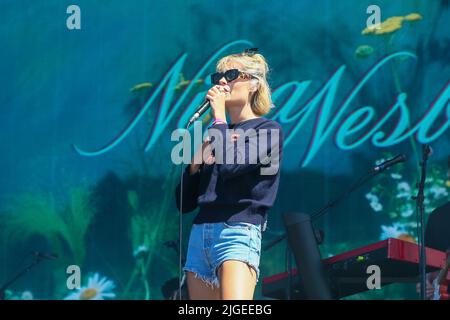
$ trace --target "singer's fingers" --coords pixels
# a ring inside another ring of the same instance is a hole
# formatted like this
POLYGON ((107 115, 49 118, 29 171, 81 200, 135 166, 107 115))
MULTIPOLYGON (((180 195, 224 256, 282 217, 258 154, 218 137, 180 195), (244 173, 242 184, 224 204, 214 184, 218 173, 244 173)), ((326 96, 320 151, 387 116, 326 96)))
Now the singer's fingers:
POLYGON ((226 92, 230 91, 229 88, 229 86, 225 85, 217 85, 212 88, 216 88, 218 91, 219 92, 226 92))
POLYGON ((214 88, 214 90, 215 94, 220 95, 225 95, 229 93, 223 86, 219 86, 218 88, 214 88))
POLYGON ((222 95, 226 94, 225 92, 221 91, 220 90, 216 88, 214 88, 210 89, 207 93, 207 95, 208 95, 214 98, 222 95))
POLYGON ((221 91, 219 86, 214 86, 211 90, 216 93, 220 93, 221 91))
POLYGON ((220 92, 220 90, 218 88, 214 87, 213 87, 211 88, 210 88, 207 94, 212 95, 221 93, 220 92))

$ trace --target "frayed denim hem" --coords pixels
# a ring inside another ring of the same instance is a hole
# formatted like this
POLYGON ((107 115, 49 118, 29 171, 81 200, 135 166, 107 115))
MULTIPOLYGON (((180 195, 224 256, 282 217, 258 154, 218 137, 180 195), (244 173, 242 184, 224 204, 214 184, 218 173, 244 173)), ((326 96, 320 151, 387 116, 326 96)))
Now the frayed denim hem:
POLYGON ((203 281, 207 286, 211 287, 211 289, 218 288, 219 288, 220 285, 217 276, 212 279, 207 277, 200 274, 194 270, 188 268, 184 268, 183 270, 186 274, 186 272, 190 272, 194 274, 194 277, 203 281))
POLYGON ((217 265, 214 269, 214 273, 216 277, 217 280, 218 278, 218 271, 224 262, 229 261, 238 261, 246 264, 255 271, 256 275, 256 280, 255 285, 257 284, 259 279, 260 273, 259 268, 255 265, 250 262, 250 261, 244 259, 228 258, 230 259, 225 259, 219 263, 217 265))

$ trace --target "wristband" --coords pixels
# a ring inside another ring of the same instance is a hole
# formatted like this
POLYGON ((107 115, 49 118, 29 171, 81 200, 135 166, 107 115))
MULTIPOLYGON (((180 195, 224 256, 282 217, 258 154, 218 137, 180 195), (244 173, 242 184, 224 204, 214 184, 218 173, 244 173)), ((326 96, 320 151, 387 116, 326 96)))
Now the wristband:
POLYGON ((226 120, 220 119, 221 118, 216 118, 209 127, 210 128, 216 124, 227 124, 226 120))

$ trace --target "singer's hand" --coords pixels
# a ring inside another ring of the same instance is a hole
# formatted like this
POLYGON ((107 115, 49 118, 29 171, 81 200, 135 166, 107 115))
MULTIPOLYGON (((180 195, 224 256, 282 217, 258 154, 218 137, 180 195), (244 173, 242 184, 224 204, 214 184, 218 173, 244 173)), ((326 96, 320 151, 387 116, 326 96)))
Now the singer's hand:
POLYGON ((210 89, 207 93, 206 97, 210 102, 211 107, 212 111, 212 116, 215 118, 226 119, 225 110, 225 103, 226 99, 229 95, 230 91, 230 87, 227 85, 216 85, 210 89))
POLYGON ((215 162, 215 158, 212 154, 212 151, 211 144, 207 141, 203 143, 202 148, 199 148, 193 158, 190 165, 189 172, 191 175, 196 173, 199 169, 201 165, 201 163, 212 164, 215 162))

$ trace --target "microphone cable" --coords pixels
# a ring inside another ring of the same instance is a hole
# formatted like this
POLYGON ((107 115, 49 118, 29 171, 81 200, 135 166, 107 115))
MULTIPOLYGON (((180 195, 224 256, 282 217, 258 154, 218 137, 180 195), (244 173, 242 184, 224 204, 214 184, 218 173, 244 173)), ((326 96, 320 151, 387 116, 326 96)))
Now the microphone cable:
MULTIPOLYGON (((183 245, 183 216, 182 218, 183 212, 183 187, 184 169, 182 164, 180 167, 181 168, 180 179, 180 197, 179 220, 179 263, 178 261, 179 267, 179 276, 178 274, 179 282, 179 300, 182 300, 182 284, 183 279, 182 275, 182 271, 183 265, 182 267, 183 245)), ((184 143, 189 127, 191 123, 188 123, 185 130, 183 134, 183 143, 184 143)), ((184 147, 183 149, 183 159, 184 157, 184 147)))
MULTIPOLYGON (((180 198, 179 221, 179 263, 178 261, 179 267, 179 276, 178 274, 179 280, 179 300, 181 300, 181 290, 183 282, 182 267, 182 263, 183 249, 182 245, 183 241, 182 242, 183 230, 183 217, 182 219, 183 211, 183 186, 184 170, 183 165, 181 165, 180 182, 180 198)), ((190 125, 196 121, 210 106, 210 102, 206 99, 194 116, 189 120, 187 125, 183 134, 183 142, 185 141, 186 135, 189 129, 190 125)), ((184 157, 184 147, 183 149, 183 159, 184 157)))

